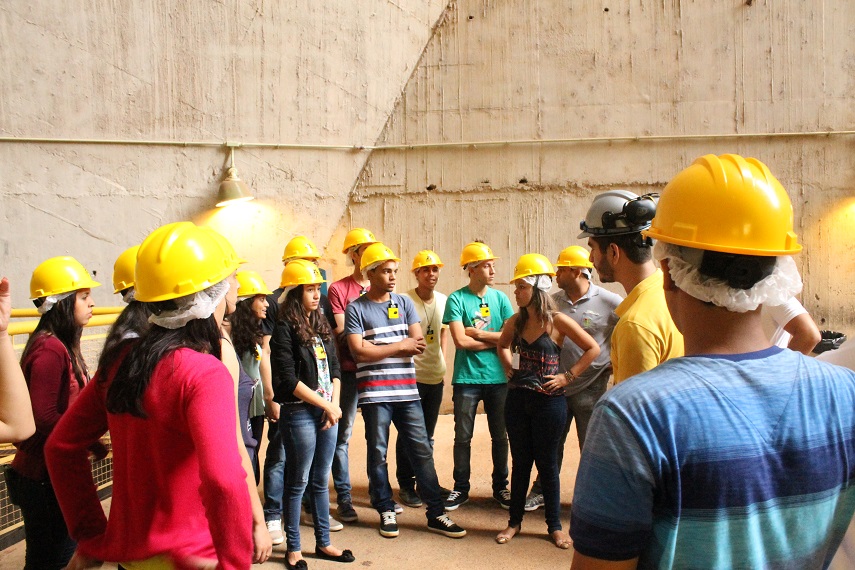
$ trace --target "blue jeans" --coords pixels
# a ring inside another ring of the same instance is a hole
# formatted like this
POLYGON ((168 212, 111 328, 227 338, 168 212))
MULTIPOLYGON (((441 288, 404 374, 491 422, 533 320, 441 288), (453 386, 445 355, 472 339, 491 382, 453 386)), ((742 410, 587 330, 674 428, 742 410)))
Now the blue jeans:
MULTIPOLYGON (((434 434, 442 401, 443 383, 431 384, 417 383, 420 401, 425 421, 425 426, 432 451, 434 446, 434 434)), ((396 458, 397 468, 396 475, 399 485, 399 489, 406 489, 411 491, 415 490, 415 475, 407 454, 407 450, 402 438, 398 437, 396 441, 396 458)))
POLYGON ((340 407, 343 414, 338 423, 338 434, 332 466, 332 474, 334 486, 336 492, 338 505, 353 503, 351 493, 352 489, 349 472, 349 461, 348 456, 351 434, 357 411, 357 389, 356 372, 342 371, 340 394, 340 407))
POLYGON ((48 481, 36 481, 15 473, 7 474, 7 484, 18 502, 23 517, 26 545, 24 570, 58 570, 66 566, 76 549, 76 542, 70 537, 53 489, 48 481))
POLYGON ((468 493, 470 489, 471 457, 471 443, 478 403, 483 400, 492 442, 492 460, 493 464, 492 487, 494 493, 506 489, 508 484, 508 440, 505 423, 505 402, 508 391, 507 384, 453 384, 453 396, 455 427, 454 448, 453 454, 454 462, 453 474, 455 491, 468 493))
POLYGON ((330 545, 329 530, 329 494, 328 483, 337 437, 337 426, 323 430, 323 409, 307 404, 288 404, 281 407, 280 428, 288 459, 285 511, 287 551, 297 552, 301 551, 300 534, 300 519, 302 498, 307 489, 311 498, 309 502, 314 524, 316 547, 325 547, 330 545))
POLYGON ((367 443, 367 466, 371 504, 380 513, 395 510, 388 474, 387 455, 390 424, 394 422, 399 438, 407 448, 422 500, 426 503, 428 520, 443 515, 444 508, 434 463, 432 450, 425 425, 424 416, 420 402, 415 401, 367 404, 362 406, 362 413, 365 424, 365 435, 367 443))
POLYGON ((285 450, 281 435, 279 422, 268 422, 268 444, 263 472, 264 486, 264 513, 265 521, 278 520, 282 518, 285 478, 285 450))
POLYGON ((567 418, 566 398, 562 396, 550 396, 522 388, 509 390, 506 403, 505 413, 513 465, 511 481, 511 497, 508 526, 515 527, 521 525, 533 463, 537 465, 543 490, 548 532, 561 530, 560 513, 560 489, 557 456, 558 443, 563 432, 567 418))
MULTIPOLYGON (((579 441, 580 451, 583 449, 589 422, 591 418, 594 406, 606 391, 609 376, 605 376, 578 393, 566 398, 567 408, 567 417, 566 424, 558 445, 557 455, 559 472, 562 467, 565 443, 574 419, 576 420, 576 429, 579 441)), ((539 475, 532 486, 532 493, 538 494, 543 493, 539 475)))

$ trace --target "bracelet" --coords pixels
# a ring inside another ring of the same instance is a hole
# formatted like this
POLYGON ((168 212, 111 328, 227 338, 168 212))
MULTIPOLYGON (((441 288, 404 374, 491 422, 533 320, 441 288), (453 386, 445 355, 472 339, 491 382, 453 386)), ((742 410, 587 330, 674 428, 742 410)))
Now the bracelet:
POLYGON ((564 375, 568 382, 568 384, 573 382, 573 381, 577 380, 577 376, 573 374, 568 370, 569 371, 565 371, 564 375))

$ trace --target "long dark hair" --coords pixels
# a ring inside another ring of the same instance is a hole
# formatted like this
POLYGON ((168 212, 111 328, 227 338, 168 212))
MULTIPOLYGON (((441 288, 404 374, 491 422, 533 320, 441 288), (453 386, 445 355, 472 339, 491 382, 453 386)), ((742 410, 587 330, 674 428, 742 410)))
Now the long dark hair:
POLYGON ((54 305, 51 309, 42 315, 36 327, 26 343, 21 360, 22 364, 27 357, 36 338, 44 334, 51 334, 55 337, 64 345, 70 356, 73 371, 78 384, 82 387, 88 380, 88 369, 82 355, 80 343, 83 327, 77 324, 74 313, 77 296, 76 291, 54 305))
POLYGON ((236 352, 239 357, 249 353, 256 357, 260 356, 258 350, 258 346, 262 341, 261 320, 253 315, 252 308, 256 295, 237 303, 234 312, 227 317, 231 325, 230 332, 232 341, 236 352))
POLYGON ((98 369, 102 371, 101 380, 106 380, 104 375, 122 352, 122 348, 129 343, 133 342, 142 337, 149 326, 148 318, 150 314, 148 306, 144 303, 134 300, 129 303, 120 314, 110 330, 101 353, 98 364, 98 369))
POLYGON ((554 302, 547 292, 539 289, 536 286, 532 288, 532 299, 527 307, 520 307, 519 315, 515 322, 514 331, 517 338, 521 337, 529 316, 528 308, 532 308, 542 327, 546 329, 553 319, 553 314, 556 310, 556 306, 554 302))
POLYGON ((327 342, 331 340, 331 331, 327 319, 321 316, 320 310, 313 311, 307 316, 303 303, 303 285, 298 285, 288 292, 284 301, 279 308, 279 319, 288 321, 295 329, 298 338, 303 345, 311 345, 315 336, 320 336, 323 341, 327 342))
MULTIPOLYGON (((183 348, 189 348, 198 352, 211 354, 219 360, 221 356, 220 339, 220 331, 214 316, 203 319, 193 319, 184 326, 174 329, 168 329, 155 324, 151 325, 138 342, 133 344, 115 374, 107 392, 106 403, 107 410, 112 413, 127 413, 142 418, 147 418, 143 405, 144 396, 156 366, 163 359, 176 350, 183 348)), ((173 300, 147 304, 155 314, 176 308, 173 300)), ((119 355, 113 354, 105 357, 115 360, 119 355)), ((112 350, 121 350, 121 345, 112 350)))

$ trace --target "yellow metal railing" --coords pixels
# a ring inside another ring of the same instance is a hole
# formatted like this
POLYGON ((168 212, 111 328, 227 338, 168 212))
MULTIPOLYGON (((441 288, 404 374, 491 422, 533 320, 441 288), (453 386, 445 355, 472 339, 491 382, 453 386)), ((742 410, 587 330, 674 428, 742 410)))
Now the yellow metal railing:
MULTIPOLYGON (((109 326, 114 323, 118 316, 125 307, 118 307, 96 307, 92 309, 94 315, 86 326, 91 327, 109 326)), ((23 335, 29 335, 34 331, 39 319, 25 321, 15 322, 9 323, 8 333, 10 336, 23 335)), ((11 317, 16 318, 40 317, 36 309, 13 309, 11 317)), ((89 337, 84 336, 82 340, 94 338, 104 338, 103 335, 93 335, 89 337)))
MULTIPOLYGON (((22 518, 19 510, 9 502, 5 480, 1 470, 14 459, 15 448, 11 445, 1 444, 0 449, 0 545, 4 548, 23 538, 22 518)), ((87 324, 90 334, 84 334, 81 338, 81 346, 85 360, 92 368, 96 364, 110 325, 114 323, 124 306, 117 307, 95 307, 93 311, 94 315, 87 324)), ((12 309, 12 317, 19 319, 28 319, 10 323, 8 331, 13 338, 13 345, 19 356, 26 344, 26 340, 36 327, 39 315, 35 308, 27 309, 12 309), (23 342, 17 343, 15 335, 20 335, 23 342)), ((112 454, 110 453, 107 457, 92 464, 93 478, 102 497, 108 495, 112 484, 112 454)), ((101 440, 110 447, 109 433, 101 440)))

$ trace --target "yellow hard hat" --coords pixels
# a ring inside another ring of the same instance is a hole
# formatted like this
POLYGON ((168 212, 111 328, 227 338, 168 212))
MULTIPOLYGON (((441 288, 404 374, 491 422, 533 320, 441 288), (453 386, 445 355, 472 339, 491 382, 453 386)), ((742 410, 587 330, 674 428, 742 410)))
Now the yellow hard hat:
POLYGON ((469 264, 482 261, 499 259, 498 257, 494 256, 492 251, 486 244, 479 242, 471 242, 465 246, 461 253, 460 260, 460 265, 464 267, 469 264))
POLYGON ((143 241, 138 252, 135 273, 135 299, 144 302, 154 302, 178 298, 203 290, 223 280, 236 270, 242 261, 228 241, 211 228, 197 226, 190 222, 178 222, 163 226, 155 230, 143 241))
POLYGON ((114 293, 118 293, 134 286, 134 276, 136 261, 136 257, 140 246, 136 245, 127 249, 119 255, 114 264, 113 279, 114 293))
POLYGON ((555 272, 551 263, 545 256, 535 253, 529 253, 520 257, 514 269, 513 281, 529 276, 542 275, 547 275, 554 276, 555 272))
POLYGON ((590 260, 590 252, 581 246, 569 246, 560 252, 556 266, 561 267, 574 267, 593 268, 593 265, 590 260))
POLYGON ((30 283, 31 299, 35 299, 100 286, 100 284, 92 279, 86 269, 75 259, 69 256, 61 256, 51 258, 39 264, 33 272, 30 283))
POLYGON ((238 285, 238 289, 237 293, 238 297, 246 297, 258 295, 268 295, 272 294, 259 274, 254 271, 241 271, 236 273, 236 277, 238 285))
POLYGON ((746 255, 768 256, 791 255, 799 252, 802 248, 793 229, 793 209, 786 191, 765 165, 757 159, 726 153, 720 156, 706 155, 695 160, 693 164, 676 175, 666 186, 661 195, 656 215, 649 230, 642 233, 648 237, 668 243, 705 250, 746 255))
POLYGON ((301 259, 296 259, 287 263, 282 272, 280 284, 282 288, 300 285, 319 284, 325 282, 325 280, 320 272, 319 268, 312 262, 301 259))
POLYGON ((411 271, 414 271, 419 268, 433 266, 443 267, 443 264, 437 254, 431 250, 421 250, 414 258, 411 271))
POLYGON ((392 250, 385 245, 379 242, 377 242, 370 245, 365 251, 362 256, 360 270, 364 272, 368 266, 387 261, 393 261, 400 262, 400 259, 396 257, 392 250))
POLYGON ((286 262, 295 259, 303 259, 312 260, 319 259, 321 256, 314 243, 305 236, 299 235, 291 239, 287 244, 284 250, 282 261, 286 262))
POLYGON ((347 253, 352 247, 368 244, 378 243, 373 233, 365 228, 354 228, 348 232, 345 238, 342 253, 347 253))

